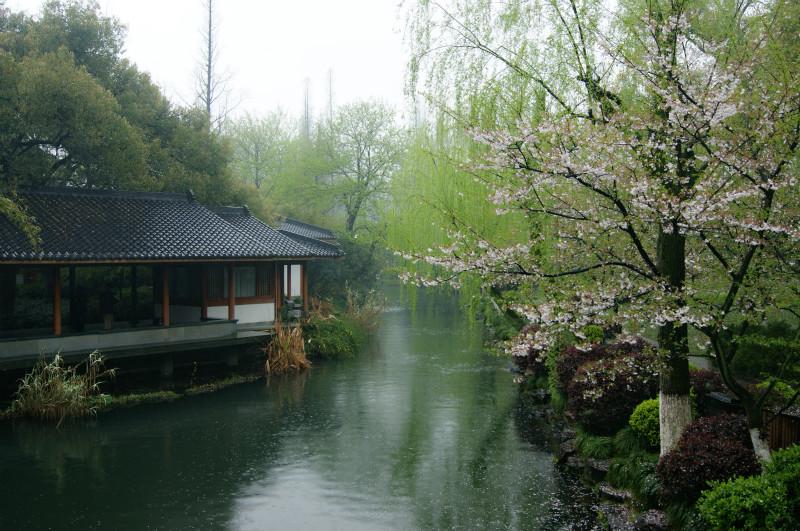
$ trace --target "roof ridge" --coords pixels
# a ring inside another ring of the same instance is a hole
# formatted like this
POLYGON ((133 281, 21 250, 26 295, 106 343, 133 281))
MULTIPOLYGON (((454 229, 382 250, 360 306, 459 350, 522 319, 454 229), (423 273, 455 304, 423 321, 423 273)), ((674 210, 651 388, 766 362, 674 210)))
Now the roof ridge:
POLYGON ((65 186, 46 186, 42 187, 19 187, 18 191, 24 195, 30 194, 74 196, 99 197, 151 200, 170 201, 190 202, 187 193, 140 191, 118 190, 99 188, 88 188, 65 186))
POLYGON ((324 233, 329 234, 335 238, 334 232, 330 229, 317 225, 316 225, 285 216, 283 223, 295 224, 324 233))
POLYGON ((303 249, 307 252, 309 257, 314 255, 313 250, 287 236, 280 231, 272 227, 256 216, 252 215, 246 206, 240 207, 211 207, 203 205, 207 210, 227 224, 232 227, 238 232, 263 248, 268 249, 267 244, 258 237, 243 230, 229 220, 225 218, 222 212, 235 213, 242 209, 247 213, 247 217, 257 222, 280 237, 303 249))

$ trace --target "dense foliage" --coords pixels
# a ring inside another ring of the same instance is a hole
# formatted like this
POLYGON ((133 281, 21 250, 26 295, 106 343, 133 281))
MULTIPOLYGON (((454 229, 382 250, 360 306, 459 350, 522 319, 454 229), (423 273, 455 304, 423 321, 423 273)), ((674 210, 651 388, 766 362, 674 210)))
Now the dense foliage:
POLYGON ((305 339, 305 351, 311 358, 332 359, 349 358, 354 357, 365 341, 364 332, 356 325, 347 319, 333 316, 326 319, 314 318, 303 325, 303 335, 305 339))
POLYGON ((656 396, 658 392, 658 371, 656 370, 654 353, 646 350, 628 354, 624 354, 587 363, 578 368, 567 389, 567 413, 581 425, 594 433, 611 434, 626 425, 632 412, 642 400, 656 396))
POLYGON ((738 476, 751 476, 759 473, 761 469, 751 446, 746 421, 743 417, 731 415, 722 415, 713 417, 706 417, 693 421, 686 429, 680 438, 676 447, 661 458, 656 470, 661 483, 663 496, 669 501, 694 503, 708 486, 708 482, 725 480, 738 476))
POLYGON ((744 478, 737 478, 713 484, 711 489, 704 492, 698 503, 699 513, 707 527, 714 531, 723 531, 731 529, 751 530, 776 529, 797 529, 800 525, 800 453, 800 445, 796 445, 774 453, 772 462, 767 465, 762 475, 744 478))

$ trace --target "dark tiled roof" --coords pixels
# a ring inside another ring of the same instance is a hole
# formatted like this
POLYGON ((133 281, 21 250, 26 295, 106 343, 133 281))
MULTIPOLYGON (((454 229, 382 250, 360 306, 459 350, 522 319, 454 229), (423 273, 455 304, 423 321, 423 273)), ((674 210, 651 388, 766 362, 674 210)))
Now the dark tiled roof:
POLYGON ((69 262, 92 261, 232 259, 314 256, 309 250, 282 236, 271 240, 252 236, 223 219, 188 195, 159 193, 127 192, 70 188, 21 189, 18 196, 41 230, 41 246, 35 250, 21 232, 5 216, 0 216, 0 261, 56 261, 69 262))
POLYGON ((293 238, 291 234, 283 233, 274 229, 252 215, 246 207, 213 207, 212 210, 219 216, 239 229, 256 238, 274 248, 280 248, 284 252, 283 256, 299 256, 332 257, 343 256, 338 247, 315 240, 293 238))
POLYGON ((281 230, 281 233, 314 252, 314 255, 326 257, 339 257, 344 256, 344 252, 337 246, 331 243, 307 237, 281 230))
POLYGON ((285 233, 290 233, 318 240, 335 240, 336 238, 333 232, 327 229, 306 223, 290 218, 286 218, 278 230, 285 233))

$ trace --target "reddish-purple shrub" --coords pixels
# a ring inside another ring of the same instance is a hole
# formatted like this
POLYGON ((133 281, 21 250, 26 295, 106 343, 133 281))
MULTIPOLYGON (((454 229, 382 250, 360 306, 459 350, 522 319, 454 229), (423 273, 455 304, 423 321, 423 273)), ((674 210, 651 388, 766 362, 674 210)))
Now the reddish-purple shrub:
POLYGON ((586 349, 579 349, 574 346, 567 347, 559 353, 556 362, 556 370, 559 384, 563 390, 567 390, 570 383, 573 377, 580 366, 588 362, 604 359, 612 358, 641 351, 644 344, 639 338, 629 341, 623 341, 609 345, 605 344, 592 344, 586 349))
POLYGON ((699 418, 686 428, 675 448, 662 457, 656 469, 661 485, 663 496, 670 501, 682 501, 693 503, 699 498, 701 491, 708 488, 708 481, 726 480, 736 476, 750 476, 760 473, 760 466, 752 449, 746 423, 744 417, 732 415, 699 418))
POLYGON ((571 380, 580 366, 588 362, 595 361, 606 357, 606 349, 604 345, 598 344, 593 344, 587 349, 579 349, 574 346, 569 346, 564 349, 558 354, 555 365, 559 384, 563 391, 567 389, 571 380))
POLYGON ((658 392, 658 374, 656 367, 654 353, 648 350, 632 353, 586 363, 578 369, 567 389, 567 413, 590 432, 600 434, 610 434, 625 426, 631 414, 638 404, 644 400, 656 396, 658 392))

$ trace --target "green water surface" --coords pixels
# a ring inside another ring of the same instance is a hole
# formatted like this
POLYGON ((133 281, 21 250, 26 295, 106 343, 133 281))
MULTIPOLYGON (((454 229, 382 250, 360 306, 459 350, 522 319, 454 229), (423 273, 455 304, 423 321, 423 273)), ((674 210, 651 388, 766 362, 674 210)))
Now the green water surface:
POLYGON ((60 428, 29 422, 0 424, 0 529, 216 530, 306 529, 363 530, 402 529, 593 529, 590 494, 574 479, 565 476, 554 466, 547 424, 519 416, 515 408, 516 391, 506 360, 485 352, 479 326, 470 326, 454 296, 418 292, 412 309, 402 290, 394 288, 374 341, 356 360, 321 363, 305 374, 262 381, 164 404, 142 406, 104 414, 94 420, 70 423, 60 428))

